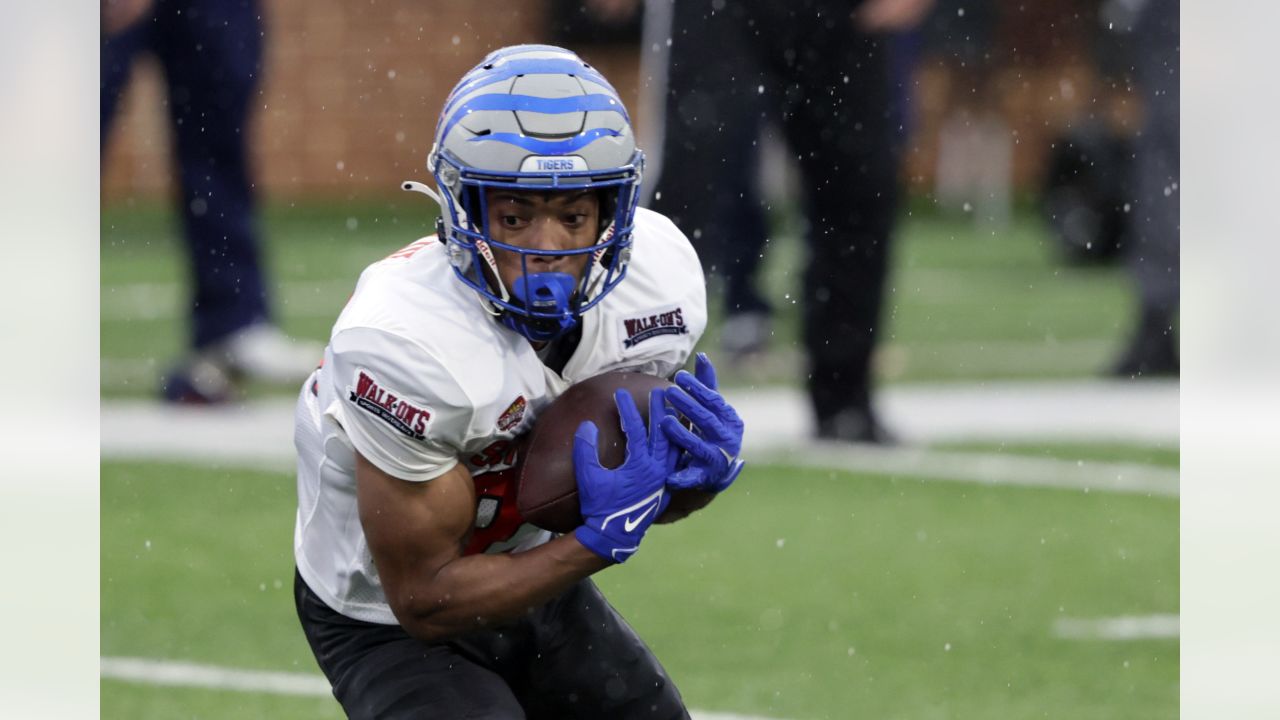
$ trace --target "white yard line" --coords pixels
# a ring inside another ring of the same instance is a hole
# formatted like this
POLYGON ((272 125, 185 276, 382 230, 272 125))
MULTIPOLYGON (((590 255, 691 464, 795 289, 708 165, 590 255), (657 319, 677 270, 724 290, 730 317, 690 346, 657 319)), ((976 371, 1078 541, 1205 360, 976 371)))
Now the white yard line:
POLYGON ((184 662, 125 657, 101 657, 100 672, 102 678, 153 685, 191 687, 277 694, 312 696, 331 696, 330 684, 321 674, 254 671, 184 662))
MULTIPOLYGON (((1144 384, 1085 381, 1068 383, 1003 383, 890 387, 881 394, 886 419, 905 439, 917 443, 967 441, 1049 441, 1158 443, 1176 446, 1178 435, 1178 385, 1166 383, 1144 384)), ((731 388, 726 393, 746 421, 745 455, 752 461, 777 461, 837 470, 854 470, 917 478, 1178 496, 1178 470, 1137 464, 1066 460, 1005 454, 937 451, 916 447, 883 448, 812 442, 808 407, 798 390, 731 388)), ((293 467, 293 400, 278 398, 215 408, 183 408, 142 401, 107 401, 101 405, 101 453, 104 458, 147 458, 261 467, 286 471, 293 467)))
MULTIPOLYGON (((1176 381, 1152 381, 1136 382, 1093 380, 1070 381, 1015 381, 894 385, 881 390, 878 403, 884 422, 909 442, 945 442, 993 439, 1004 441, 1037 440, 1157 443, 1176 443, 1179 433, 1179 389, 1176 381)), ((795 389, 731 387, 724 392, 747 422, 744 446, 762 448, 789 444, 810 437, 813 421, 806 397, 795 389)))
POLYGON ((832 443, 811 443, 791 449, 760 455, 760 459, 794 465, 836 471, 857 471, 921 479, 1078 490, 1083 492, 1100 491, 1177 497, 1179 493, 1179 473, 1175 470, 1134 463, 1075 461, 990 453, 940 451, 906 448, 854 447, 832 443))
POLYGON ((1145 616, 1125 616, 1092 619, 1064 618, 1055 622, 1053 630, 1055 636, 1066 639, 1081 640, 1107 640, 1118 641, 1160 639, 1178 639, 1180 635, 1180 616, 1175 614, 1158 614, 1145 616))
MULTIPOLYGON (((148 685, 190 687, 219 690, 305 696, 332 697, 329 682, 319 673, 305 673, 250 670, 186 662, 132 657, 101 657, 100 662, 101 678, 148 685)), ((774 720, 769 718, 728 713, 690 710, 694 720, 774 720)))

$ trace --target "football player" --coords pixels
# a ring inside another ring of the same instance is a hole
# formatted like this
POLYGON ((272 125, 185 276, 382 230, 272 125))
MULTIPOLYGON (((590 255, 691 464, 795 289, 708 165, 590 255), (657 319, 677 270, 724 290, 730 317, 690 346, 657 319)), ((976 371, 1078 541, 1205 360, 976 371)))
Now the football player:
POLYGON ((698 259, 684 234, 663 216, 635 208, 643 161, 619 95, 601 74, 566 49, 528 44, 495 51, 462 78, 445 102, 427 164, 437 187, 404 183, 441 203, 438 231, 367 267, 334 327, 322 367, 304 384, 297 406, 298 506, 295 535, 297 609, 308 641, 345 712, 356 718, 427 717, 687 717, 680 695, 653 654, 603 598, 588 576, 632 556, 676 487, 721 492, 739 474, 743 423, 716 390, 714 368, 700 354, 693 374, 682 371, 706 325, 704 280, 698 259), (585 422, 575 435, 574 462, 584 525, 560 537, 523 522, 504 472, 516 462, 515 439, 531 428, 540 411, 571 384, 604 372, 625 369, 675 378, 677 386, 651 395, 648 427, 625 391, 616 397, 628 450, 622 466, 605 470, 596 458, 596 426, 585 422), (677 412, 694 423, 693 433, 676 421, 677 412))

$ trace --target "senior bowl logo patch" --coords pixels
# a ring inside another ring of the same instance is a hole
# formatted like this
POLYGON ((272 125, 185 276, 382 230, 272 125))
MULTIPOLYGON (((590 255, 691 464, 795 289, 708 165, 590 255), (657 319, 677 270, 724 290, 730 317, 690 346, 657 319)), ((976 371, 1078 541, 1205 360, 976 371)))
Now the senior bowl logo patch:
POLYGON ((663 335, 683 335, 689 332, 688 328, 683 317, 682 310, 678 305, 668 308, 660 309, 644 315, 622 319, 623 341, 624 348, 630 348, 646 340, 663 335))
POLYGON ((420 440, 424 439, 426 426, 432 414, 427 409, 414 406, 380 384, 370 372, 359 368, 354 386, 348 386, 349 400, 359 408, 377 417, 393 427, 397 431, 409 437, 420 440))
POLYGON ((519 425, 524 418, 525 413, 527 406, 527 402, 524 396, 520 395, 500 416, 497 422, 498 429, 502 431, 508 431, 519 425))

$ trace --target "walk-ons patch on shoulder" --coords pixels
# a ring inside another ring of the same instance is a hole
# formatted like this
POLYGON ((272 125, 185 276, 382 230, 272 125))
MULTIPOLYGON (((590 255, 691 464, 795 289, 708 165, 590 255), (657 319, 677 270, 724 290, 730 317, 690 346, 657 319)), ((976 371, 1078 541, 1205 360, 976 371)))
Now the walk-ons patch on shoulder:
POLYGON ((683 317, 682 309, 678 306, 665 307, 640 316, 622 319, 622 328, 624 336, 623 343, 624 348, 630 348, 643 341, 662 335, 680 335, 689 333, 688 328, 683 317))
POLYGON ((414 406, 400 397, 398 393, 387 388, 377 381, 369 371, 358 368, 354 386, 348 386, 349 400, 359 408, 379 418, 406 436, 420 440, 424 439, 426 426, 432 414, 426 409, 414 406))

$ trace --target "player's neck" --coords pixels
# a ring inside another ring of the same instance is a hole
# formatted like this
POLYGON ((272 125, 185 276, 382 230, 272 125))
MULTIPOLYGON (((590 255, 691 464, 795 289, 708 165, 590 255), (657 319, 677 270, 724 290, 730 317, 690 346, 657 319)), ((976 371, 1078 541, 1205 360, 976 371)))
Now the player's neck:
POLYGON ((582 323, 580 322, 569 331, 551 341, 541 343, 530 341, 543 364, 557 373, 561 373, 578 348, 582 334, 582 323))

